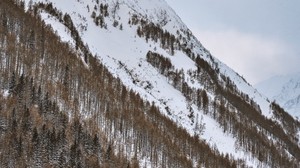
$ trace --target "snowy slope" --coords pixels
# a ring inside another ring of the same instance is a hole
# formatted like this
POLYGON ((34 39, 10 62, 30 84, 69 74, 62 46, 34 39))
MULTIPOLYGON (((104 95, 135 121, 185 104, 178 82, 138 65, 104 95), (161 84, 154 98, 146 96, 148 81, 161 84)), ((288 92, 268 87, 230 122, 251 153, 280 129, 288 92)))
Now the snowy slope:
POLYGON ((281 76, 276 76, 262 82, 256 85, 256 89, 257 88, 268 97, 273 101, 275 100, 278 103, 288 112, 292 115, 299 118, 300 116, 300 74, 293 74, 289 75, 281 76))
MULTIPOLYGON (((147 43, 144 38, 139 38, 136 34, 137 26, 128 24, 128 20, 135 14, 156 24, 174 35, 179 34, 186 36, 186 32, 190 32, 186 26, 164 0, 103 0, 102 2, 109 4, 110 16, 104 19, 107 25, 106 29, 96 26, 91 16, 93 9, 96 4, 95 0, 74 0, 70 1, 56 0, 50 0, 57 9, 70 15, 83 41, 89 48, 93 55, 97 56, 100 61, 105 65, 114 76, 120 78, 124 85, 140 94, 142 98, 150 102, 154 102, 165 115, 186 129, 189 133, 193 135, 196 122, 192 122, 188 115, 191 108, 197 117, 198 121, 204 124, 205 128, 202 133, 201 138, 207 141, 211 146, 215 146, 220 152, 231 154, 234 158, 245 160, 248 165, 256 167, 261 163, 257 159, 252 157, 249 153, 235 147, 236 138, 229 134, 223 132, 218 123, 208 115, 206 115, 194 105, 189 103, 184 95, 171 85, 167 78, 162 75, 152 66, 146 60, 146 55, 148 51, 154 51, 161 54, 170 59, 173 65, 177 69, 182 69, 186 75, 187 81, 189 85, 195 88, 204 88, 203 84, 197 82, 191 82, 192 77, 188 75, 188 71, 195 71, 197 68, 194 61, 181 51, 176 51, 172 56, 156 42, 149 40, 147 43), (116 19, 119 25, 122 25, 122 29, 112 26, 116 19)), ((230 68, 211 55, 194 36, 191 36, 189 41, 186 42, 188 46, 193 45, 192 51, 200 55, 213 66, 219 69, 220 73, 230 78, 240 91, 246 94, 260 106, 263 115, 270 119, 273 117, 269 106, 270 102, 266 98, 250 85, 240 76, 230 68)), ((68 42, 75 47, 75 43, 66 27, 54 17, 50 15, 45 11, 41 10, 41 17, 46 23, 51 25, 64 42, 68 42)), ((213 93, 208 93, 210 99, 213 100, 215 96, 213 93)), ((34 2, 47 2, 47 0, 34 0, 34 2)), ((26 0, 27 4, 30 1, 26 0)))

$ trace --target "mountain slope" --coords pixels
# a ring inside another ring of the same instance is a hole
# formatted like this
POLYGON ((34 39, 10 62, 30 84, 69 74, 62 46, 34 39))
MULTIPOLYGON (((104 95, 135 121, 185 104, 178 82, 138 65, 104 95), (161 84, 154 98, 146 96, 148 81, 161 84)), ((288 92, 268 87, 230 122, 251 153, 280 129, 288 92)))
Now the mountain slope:
MULTIPOLYGON (((256 167, 262 165, 271 167, 272 164, 281 164, 276 159, 280 158, 286 162, 291 158, 299 160, 299 147, 297 142, 299 127, 299 123, 292 120, 290 128, 285 125, 285 119, 273 114, 276 106, 269 107, 270 103, 235 72, 212 56, 192 34, 170 7, 163 1, 158 0, 144 1, 125 0, 115 1, 65 1, 51 0, 51 5, 48 1, 31 6, 31 1, 27 1, 26 6, 31 13, 38 14, 46 23, 51 25, 55 32, 60 36, 62 40, 70 44, 81 58, 87 69, 92 65, 89 55, 93 55, 105 65, 113 76, 119 78, 125 86, 139 94, 145 101, 152 102, 159 108, 160 112, 186 130, 189 134, 198 137, 218 149, 221 153, 228 154, 234 158, 244 160, 247 165, 256 167), (281 144, 279 148, 274 147, 276 143, 281 144), (276 151, 271 153, 270 149, 276 151)), ((91 117, 85 107, 80 103, 81 114, 87 118, 91 117)))
MULTIPOLYGON (((1 104, 0 113, 0 167, 7 167, 197 167, 219 167, 224 164, 228 167, 235 167, 243 164, 242 160, 238 162, 231 157, 220 154, 217 150, 209 147, 207 143, 192 136, 169 119, 161 114, 158 108, 148 102, 142 100, 138 94, 126 88, 119 79, 113 77, 105 67, 96 59, 86 52, 83 60, 80 52, 60 41, 59 37, 54 34, 53 30, 50 26, 46 26, 40 18, 32 13, 25 13, 21 1, 16 1, 5 0, 0 2, 0 61, 1 72, 0 77, 1 92, 0 97, 1 104), (89 61, 87 66, 84 60, 89 61)), ((67 15, 64 20, 69 21, 67 15)), ((83 49, 78 43, 78 48, 83 49)), ((73 25, 69 22, 68 26, 73 25)))
POLYGON ((300 75, 298 74, 292 74, 294 75, 278 76, 274 77, 260 83, 256 85, 256 89, 257 88, 268 97, 273 101, 274 100, 293 116, 300 118, 300 114, 300 75))

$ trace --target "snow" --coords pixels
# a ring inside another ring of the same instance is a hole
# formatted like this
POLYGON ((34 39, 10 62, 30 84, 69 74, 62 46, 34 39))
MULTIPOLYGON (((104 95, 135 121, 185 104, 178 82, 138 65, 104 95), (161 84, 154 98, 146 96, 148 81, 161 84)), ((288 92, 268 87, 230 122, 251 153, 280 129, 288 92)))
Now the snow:
MULTIPOLYGON (((196 121, 193 123, 188 117, 190 105, 182 93, 177 90, 168 82, 167 78, 162 75, 146 61, 146 55, 148 51, 154 51, 163 55, 169 58, 176 69, 183 70, 186 75, 189 70, 193 71, 197 69, 194 62, 181 51, 176 51, 173 56, 170 55, 157 44, 150 40, 147 44, 144 39, 137 37, 136 32, 137 26, 127 24, 130 17, 129 13, 136 13, 149 19, 155 23, 160 24, 166 30, 176 35, 177 30, 189 32, 187 28, 176 14, 167 4, 164 0, 119 0, 119 8, 115 17, 118 21, 123 26, 123 30, 112 26, 114 20, 112 17, 104 19, 107 24, 107 29, 102 29, 96 26, 91 17, 90 18, 95 2, 92 0, 75 0, 71 1, 51 0, 54 6, 65 13, 70 15, 75 25, 80 32, 83 42, 87 44, 92 53, 98 57, 101 61, 115 77, 119 77, 126 87, 135 91, 144 99, 150 102, 154 102, 160 109, 162 113, 186 129, 193 136, 196 121), (89 13, 87 6, 91 9, 89 13), (86 26, 86 30, 81 28, 86 26), (166 109, 170 109, 170 114, 166 109), (163 21, 167 21, 166 25, 163 21)), ((205 125, 205 129, 201 137, 212 146, 216 146, 221 153, 227 153, 232 155, 237 159, 244 159, 249 166, 257 167, 259 162, 241 149, 236 149, 235 144, 236 138, 228 134, 223 132, 218 123, 193 105, 192 107, 196 116, 203 116, 203 122, 205 125)), ((272 118, 272 114, 269 109, 269 103, 266 98, 250 85, 242 79, 239 75, 226 65, 213 57, 219 68, 221 73, 229 77, 236 84, 238 89, 249 95, 254 101, 258 103, 262 111, 262 114, 269 118, 272 118)), ((46 23, 51 25, 64 42, 68 42, 74 46, 75 44, 66 28, 57 20, 42 10, 41 17, 46 23)), ((203 56, 203 58, 212 64, 209 53, 205 51, 201 43, 194 37, 188 42, 195 45, 193 51, 203 56)), ((196 88, 203 88, 202 84, 198 82, 193 83, 189 81, 188 84, 196 88)), ((114 6, 118 0, 104 0, 110 6, 114 6)), ((208 93, 210 100, 214 98, 214 93, 208 93)), ((42 1, 45 2, 48 0, 34 0, 34 2, 42 1)))
POLYGON ((292 74, 280 76, 275 76, 260 83, 256 85, 257 88, 268 97, 271 101, 275 101, 294 117, 300 117, 300 74, 298 73, 296 74, 292 74))
POLYGON ((260 107, 263 115, 267 117, 267 118, 271 118, 272 116, 272 114, 269 108, 270 102, 267 101, 267 97, 263 95, 254 88, 240 77, 240 76, 226 65, 220 62, 219 61, 220 69, 221 73, 225 74, 227 76, 236 84, 237 88, 247 95, 257 103, 260 107))
POLYGON ((2 90, 2 94, 4 98, 7 98, 9 95, 9 90, 2 90))
POLYGON ((69 43, 72 46, 76 45, 75 44, 75 42, 68 31, 68 29, 54 17, 43 11, 41 13, 41 18, 45 21, 46 25, 54 25, 53 28, 55 33, 58 34, 62 41, 65 42, 69 43))

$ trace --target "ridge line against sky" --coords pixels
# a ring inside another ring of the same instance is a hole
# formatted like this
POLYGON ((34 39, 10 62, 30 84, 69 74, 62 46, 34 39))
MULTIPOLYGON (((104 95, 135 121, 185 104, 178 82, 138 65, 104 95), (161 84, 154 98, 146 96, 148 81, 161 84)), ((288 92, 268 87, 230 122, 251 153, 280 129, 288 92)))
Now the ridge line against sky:
POLYGON ((188 26, 203 45, 216 57, 242 75, 252 84, 256 84, 269 78, 276 75, 282 75, 300 72, 299 64, 300 62, 300 48, 296 45, 300 44, 300 22, 297 20, 300 15, 300 1, 296 0, 283 1, 281 0, 254 0, 250 1, 230 0, 223 1, 217 0, 188 0, 184 1, 176 0, 165 0, 175 11, 183 21, 188 26))

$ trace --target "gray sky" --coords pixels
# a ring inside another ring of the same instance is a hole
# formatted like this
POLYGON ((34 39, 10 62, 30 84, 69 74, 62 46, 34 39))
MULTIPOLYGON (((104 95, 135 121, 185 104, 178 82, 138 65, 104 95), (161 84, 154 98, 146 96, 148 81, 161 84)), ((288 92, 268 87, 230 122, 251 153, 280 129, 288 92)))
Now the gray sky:
POLYGON ((276 75, 284 75, 286 74, 300 72, 300 46, 297 45, 300 44, 300 0, 209 0, 166 0, 170 5, 198 38, 203 45, 215 56, 246 78, 252 85, 276 75))

